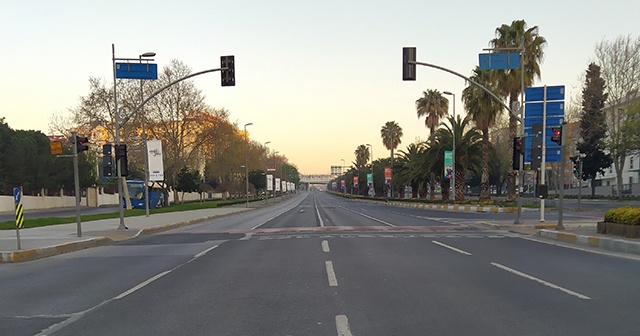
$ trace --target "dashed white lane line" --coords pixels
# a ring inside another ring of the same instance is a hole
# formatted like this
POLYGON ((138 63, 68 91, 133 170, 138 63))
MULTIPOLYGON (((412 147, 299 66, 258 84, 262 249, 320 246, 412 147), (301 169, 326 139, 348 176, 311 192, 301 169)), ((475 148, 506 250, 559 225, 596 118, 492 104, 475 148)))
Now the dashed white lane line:
POLYGON ((318 219, 319 219, 320 227, 324 227, 323 218, 322 220, 319 210, 314 196, 314 204, 318 219))
POLYGON ((335 319, 337 331, 337 335, 340 336, 354 336, 351 332, 347 316, 345 315, 337 315, 335 319))
POLYGON ((432 243, 449 249, 462 254, 467 255, 473 255, 470 253, 462 250, 445 244, 434 240, 433 239, 432 243))
POLYGON ((338 286, 336 275, 333 266, 332 261, 325 261, 326 270, 328 278, 329 286, 335 287, 338 286))
POLYGON ((548 287, 562 291, 570 295, 586 300, 590 300, 591 298, 587 296, 570 290, 554 284, 532 276, 527 274, 508 267, 497 263, 492 262, 491 265, 495 266, 501 269, 511 273, 536 282, 548 287))
POLYGON ((327 252, 326 253, 330 252, 330 250, 328 242, 329 241, 323 240, 322 243, 321 242, 323 252, 327 252))

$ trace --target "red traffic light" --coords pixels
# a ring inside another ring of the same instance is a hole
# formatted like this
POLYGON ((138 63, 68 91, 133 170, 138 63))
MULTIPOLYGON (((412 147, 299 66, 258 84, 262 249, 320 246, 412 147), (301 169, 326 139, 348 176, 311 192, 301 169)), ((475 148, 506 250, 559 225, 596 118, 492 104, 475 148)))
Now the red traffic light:
POLYGON ((552 127, 551 130, 552 133, 551 140, 559 145, 562 145, 562 126, 558 126, 560 127, 552 127))

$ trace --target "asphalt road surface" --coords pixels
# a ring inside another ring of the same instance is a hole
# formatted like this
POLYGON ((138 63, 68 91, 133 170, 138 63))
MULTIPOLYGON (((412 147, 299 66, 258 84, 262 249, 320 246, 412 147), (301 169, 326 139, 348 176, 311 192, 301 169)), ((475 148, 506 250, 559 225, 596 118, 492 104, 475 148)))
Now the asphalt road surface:
POLYGON ((273 206, 133 240, 26 263, 0 265, 0 335, 638 335, 637 317, 640 313, 640 259, 631 256, 604 254, 559 245, 516 234, 482 229, 477 222, 499 218, 513 218, 513 214, 488 214, 397 208, 379 204, 346 200, 323 193, 304 193, 273 206))

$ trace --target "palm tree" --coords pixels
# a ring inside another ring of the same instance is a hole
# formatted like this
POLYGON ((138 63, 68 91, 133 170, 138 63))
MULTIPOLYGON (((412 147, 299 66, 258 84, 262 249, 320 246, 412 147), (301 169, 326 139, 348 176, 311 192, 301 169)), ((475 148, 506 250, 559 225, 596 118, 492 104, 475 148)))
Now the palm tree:
MULTIPOLYGON (((442 124, 444 127, 437 130, 431 145, 427 152, 427 154, 432 162, 432 171, 439 176, 444 176, 444 150, 451 150, 453 142, 453 136, 456 136, 456 149, 455 166, 456 184, 454 187, 456 201, 460 201, 464 200, 464 186, 466 171, 471 170, 478 171, 481 164, 481 136, 477 129, 469 126, 471 119, 467 115, 463 120, 458 115, 456 119, 448 117, 449 124, 442 124)), ((443 201, 449 200, 449 180, 442 179, 442 193, 443 201)))
MULTIPOLYGON (((425 126, 430 129, 429 141, 433 140, 436 132, 436 128, 440 125, 440 120, 448 114, 448 100, 437 90, 430 89, 423 92, 423 96, 416 101, 416 106, 418 118, 425 116, 425 126)), ((436 176, 432 171, 429 175, 429 182, 431 199, 434 199, 436 176)))
MULTIPOLYGON (((474 85, 470 85, 462 91, 462 100, 465 105, 465 108, 472 120, 474 120, 477 128, 482 132, 482 164, 480 201, 490 200, 489 183, 489 149, 490 145, 489 138, 489 128, 494 125, 497 117, 502 111, 502 106, 491 97, 488 93, 474 85)), ((482 85, 491 91, 496 93, 496 86, 491 74, 491 70, 482 70, 478 67, 476 67, 473 74, 470 78, 474 81, 482 85)))
POLYGON ((394 150, 401 142, 401 138, 403 134, 402 128, 394 121, 388 121, 381 129, 381 136, 384 146, 391 151, 390 158, 391 158, 391 162, 393 165, 394 150))
POLYGON ((430 131, 430 140, 434 137, 436 128, 440 125, 440 120, 448 114, 448 100, 437 90, 432 90, 430 89, 423 92, 423 96, 416 101, 416 107, 418 118, 425 116, 425 125, 430 131))
POLYGON ((406 151, 400 151, 398 172, 394 174, 393 178, 397 180, 399 184, 411 186, 412 191, 412 198, 417 198, 420 185, 424 183, 423 161, 424 157, 425 147, 424 143, 412 143, 407 147, 406 151))
POLYGON ((355 166, 359 169, 366 166, 368 163, 370 158, 370 154, 369 149, 366 145, 359 145, 354 152, 354 153, 356 157, 355 166))
MULTIPOLYGON (((525 20, 514 20, 510 25, 504 24, 495 29, 496 37, 489 42, 495 48, 520 48, 524 38, 524 44, 525 52, 522 60, 524 67, 524 87, 532 86, 535 78, 540 78, 540 69, 539 65, 543 58, 543 49, 546 45, 546 39, 539 35, 537 25, 528 29, 525 20)), ((502 96, 509 99, 509 107, 518 100, 518 96, 521 92, 521 73, 520 68, 508 70, 494 70, 494 75, 500 92, 502 96)), ((507 200, 512 201, 516 200, 515 177, 515 171, 510 171, 508 182, 508 189, 507 200)), ((509 125, 510 137, 513 138, 517 136, 517 121, 515 117, 510 115, 509 125)))
MULTIPOLYGON (((392 168, 394 165, 394 149, 398 147, 401 142, 401 138, 403 135, 402 128, 394 121, 388 121, 381 129, 381 136, 383 143, 386 148, 390 150, 390 163, 392 168)), ((391 188, 392 198, 393 196, 393 188, 391 188)))

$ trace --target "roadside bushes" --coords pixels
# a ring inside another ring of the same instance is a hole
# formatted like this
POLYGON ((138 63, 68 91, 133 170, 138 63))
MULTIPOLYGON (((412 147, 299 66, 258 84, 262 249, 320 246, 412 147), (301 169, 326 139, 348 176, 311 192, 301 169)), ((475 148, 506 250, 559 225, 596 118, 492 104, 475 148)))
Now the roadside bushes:
POLYGON ((609 210, 605 213, 604 220, 606 222, 621 224, 632 225, 640 225, 640 207, 632 207, 628 206, 609 210))

